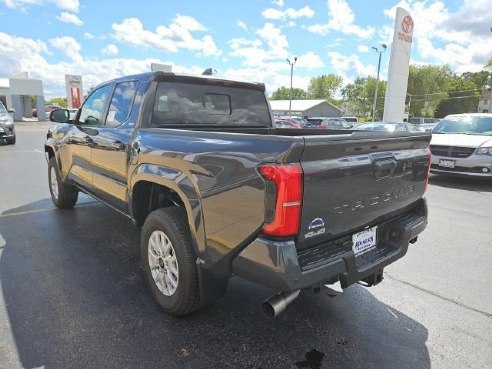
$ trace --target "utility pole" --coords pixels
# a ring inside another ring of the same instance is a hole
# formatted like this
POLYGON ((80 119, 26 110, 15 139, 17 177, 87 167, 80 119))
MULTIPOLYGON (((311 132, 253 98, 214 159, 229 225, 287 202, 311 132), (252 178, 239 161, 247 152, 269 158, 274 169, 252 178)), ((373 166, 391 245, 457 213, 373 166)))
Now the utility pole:
POLYGON ((286 59, 286 60, 289 64, 291 68, 290 75, 290 83, 289 102, 289 115, 291 112, 292 94, 293 85, 292 87, 293 81, 293 68, 296 63, 297 59, 297 57, 294 57, 292 62, 288 59, 286 59))
POLYGON ((375 47, 371 47, 379 54, 378 60, 377 77, 376 81, 375 92, 372 110, 372 120, 374 123, 375 118, 376 108, 377 99, 379 83, 379 78, 381 61, 381 57, 382 53, 384 53, 387 47, 386 43, 381 45, 381 47, 383 48, 379 49, 375 47))

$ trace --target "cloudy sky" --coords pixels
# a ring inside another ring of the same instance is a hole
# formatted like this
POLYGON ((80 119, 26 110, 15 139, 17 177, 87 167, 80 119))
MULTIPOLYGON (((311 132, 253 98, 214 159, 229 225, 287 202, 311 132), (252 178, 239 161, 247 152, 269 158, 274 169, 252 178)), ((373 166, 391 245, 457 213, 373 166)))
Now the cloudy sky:
MULTIPOLYGON (((82 74, 85 90, 111 78, 148 71, 152 62, 171 64, 174 72, 199 73, 210 66, 216 68, 220 76, 245 80, 265 82, 270 93, 281 86, 288 86, 290 82, 290 66, 284 59, 298 56, 294 71, 294 87, 306 88, 311 77, 331 73, 342 75, 345 84, 360 76, 376 75, 377 55, 370 47, 384 43, 391 45, 396 6, 400 6, 411 12, 415 23, 411 62, 415 64, 449 64, 457 73, 481 70, 492 54, 492 21, 491 0, 319 0, 217 0, 195 1, 141 0, 137 1, 65 0, 0 0, 0 79, 25 71, 33 78, 42 78, 46 97, 64 96, 64 74, 82 74)), ((382 62, 382 76, 386 76, 389 52, 385 52, 382 62)))

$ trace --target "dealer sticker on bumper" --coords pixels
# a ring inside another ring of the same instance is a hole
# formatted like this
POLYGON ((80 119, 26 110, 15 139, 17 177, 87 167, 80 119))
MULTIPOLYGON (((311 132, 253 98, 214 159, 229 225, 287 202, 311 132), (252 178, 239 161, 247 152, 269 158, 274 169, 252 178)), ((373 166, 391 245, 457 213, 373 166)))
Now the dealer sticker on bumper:
POLYGON ((376 242, 377 227, 373 227, 357 233, 352 236, 353 243, 352 248, 355 255, 356 256, 360 255, 371 250, 375 248, 377 241, 376 242))

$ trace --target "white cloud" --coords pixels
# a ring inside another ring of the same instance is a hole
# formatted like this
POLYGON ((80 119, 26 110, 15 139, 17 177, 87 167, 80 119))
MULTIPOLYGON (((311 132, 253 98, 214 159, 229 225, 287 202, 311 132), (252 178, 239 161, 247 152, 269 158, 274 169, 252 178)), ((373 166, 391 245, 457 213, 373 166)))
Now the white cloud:
MULTIPOLYGON (((29 72, 32 78, 42 79, 46 98, 65 96, 64 74, 75 74, 83 76, 83 82, 86 91, 104 81, 126 75, 136 74, 150 71, 151 62, 170 64, 176 73, 182 73, 199 75, 204 70, 203 65, 186 67, 176 64, 170 60, 151 58, 141 60, 124 58, 109 58, 101 60, 93 57, 81 57, 82 51, 76 40, 70 37, 60 37, 49 41, 48 45, 41 41, 12 36, 0 32, 0 70, 7 76, 12 75, 25 71, 29 72), (49 63, 45 57, 50 52, 56 55, 59 49, 71 58, 55 63, 49 63)), ((265 38, 258 34, 256 39, 248 39, 242 38, 231 40, 230 44, 232 49, 238 53, 237 57, 248 61, 251 53, 257 56, 257 61, 251 60, 251 64, 223 71, 219 71, 221 76, 249 81, 257 81, 266 83, 268 94, 283 86, 288 86, 290 82, 290 66, 284 59, 288 54, 288 45, 281 42, 284 47, 280 58, 269 47, 265 38)), ((324 63, 319 56, 312 52, 300 55, 294 69, 293 86, 306 89, 311 76, 303 73, 304 71, 324 67, 324 63)), ((272 29, 268 27, 262 27, 264 33, 272 29)))
POLYGON ((354 25, 355 16, 352 10, 346 0, 327 0, 328 10, 328 23, 324 24, 316 24, 308 27, 309 31, 323 36, 328 34, 331 31, 338 31, 348 35, 353 35, 365 39, 372 37, 375 31, 374 27, 369 27, 363 28, 355 24, 354 25))
POLYGON ((239 20, 238 19, 237 26, 240 28, 246 31, 248 30, 248 29, 245 23, 239 20))
POLYGON ((36 66, 42 64, 44 61, 42 54, 48 54, 48 46, 42 41, 13 36, 0 32, 0 55, 3 55, 0 59, 0 70, 2 71, 2 75, 9 76, 25 71, 30 71, 35 70, 36 66))
MULTIPOLYGON (((42 41, 13 36, 0 32, 0 69, 5 76, 11 76, 24 71, 29 72, 30 77, 43 80, 43 85, 46 98, 65 96, 65 74, 75 74, 83 76, 83 84, 86 91, 104 81, 126 75, 136 74, 150 71, 151 62, 171 64, 174 72, 199 75, 203 70, 203 66, 195 66, 187 67, 176 65, 173 61, 150 58, 141 60, 124 58, 99 60, 92 58, 75 58, 71 60, 54 63, 49 63, 42 55, 48 53, 48 46, 42 41)), ((79 49, 75 40, 65 37, 50 40, 50 44, 57 49, 61 49, 66 53, 72 52, 76 54, 79 49)))
POLYGON ((362 53, 367 53, 369 51, 369 47, 367 45, 359 44, 358 47, 358 51, 362 53))
POLYGON ((279 7, 283 7, 284 3, 284 0, 272 0, 272 3, 279 7))
POLYGON ((42 0, 2 0, 3 3, 8 7, 12 9, 16 9, 22 11, 23 11, 28 7, 26 6, 34 5, 38 5, 42 4, 42 0))
POLYGON ((44 5, 50 3, 54 4, 58 8, 75 12, 79 12, 79 0, 1 0, 7 7, 24 11, 30 6, 35 5, 39 5, 37 6, 44 5))
MULTIPOLYGON (((483 10, 490 8, 490 0, 464 0, 462 5, 456 12, 452 12, 446 7, 446 3, 441 0, 437 0, 431 3, 425 0, 402 0, 393 7, 384 10, 384 14, 391 19, 395 19, 396 6, 400 6, 408 10, 412 16, 415 24, 413 38, 414 42, 412 55, 415 59, 416 50, 421 58, 432 63, 448 64, 455 68, 456 73, 481 70, 488 59, 492 54, 492 46, 490 30, 492 23, 492 12, 483 10)), ((384 30, 385 35, 392 37, 393 28, 384 30)))
MULTIPOLYGON (((238 38, 232 39, 229 43, 232 57, 241 59, 243 65, 239 68, 231 68, 225 71, 224 75, 228 78, 253 81, 261 81, 266 84, 268 93, 270 93, 281 87, 290 85, 290 67, 285 58, 291 58, 297 55, 289 53, 289 46, 287 38, 282 32, 282 30, 271 23, 267 23, 261 28, 255 32, 260 38, 238 38)), ((297 61, 294 68, 293 86, 296 87, 306 89, 311 77, 303 73, 307 70, 314 70, 326 67, 321 58, 315 52, 308 52, 297 56, 297 61)))
POLYGON ((79 62, 83 59, 80 53, 81 49, 81 45, 72 37, 68 36, 62 36, 64 37, 59 37, 48 40, 53 47, 58 49, 65 55, 75 62, 79 62))
POLYGON ((75 25, 79 26, 83 25, 83 23, 76 14, 66 12, 62 12, 59 16, 55 17, 62 22, 67 23, 71 23, 75 25))
MULTIPOLYGON (((255 81, 265 83, 267 94, 270 95, 280 87, 290 86, 290 68, 286 62, 282 63, 263 65, 256 68, 231 68, 224 71, 224 77, 236 80, 250 81, 255 81), (284 69, 284 64, 287 66, 288 70, 284 69)), ((311 78, 299 74, 297 69, 294 69, 293 80, 293 88, 301 88, 306 90, 311 78)))
POLYGON ((255 39, 235 38, 229 41, 229 45, 231 49, 231 56, 243 59, 242 64, 247 67, 260 67, 265 64, 272 62, 283 61, 288 55, 288 42, 287 37, 283 34, 281 30, 271 23, 266 23, 263 27, 255 32, 260 37, 255 39))
POLYGON ((154 32, 145 29, 139 19, 135 18, 127 18, 118 24, 116 23, 111 26, 114 31, 114 37, 118 40, 134 46, 149 47, 159 50, 175 53, 180 49, 188 49, 207 56, 218 56, 222 53, 218 48, 210 35, 206 35, 199 39, 193 37, 192 32, 202 32, 208 30, 192 17, 177 14, 169 26, 158 26, 154 32))
POLYGON ((329 52, 328 55, 331 60, 331 64, 335 74, 342 76, 344 80, 344 83, 349 83, 347 82, 352 81, 356 78, 359 77, 376 76, 376 65, 364 65, 360 59, 359 56, 354 54, 350 55, 344 55, 338 52, 329 52))
POLYGON ((297 68, 302 68, 310 70, 313 70, 323 68, 325 65, 321 58, 316 54, 313 52, 309 52, 300 56, 299 55, 296 65, 297 68))
POLYGON ((288 41, 286 36, 282 33, 280 29, 275 27, 272 23, 266 23, 262 29, 260 29, 256 32, 267 44, 271 51, 273 58, 276 54, 280 57, 285 56, 288 48, 288 41))
POLYGON ((79 5, 79 0, 49 0, 49 2, 51 2, 55 4, 58 8, 65 9, 74 12, 78 12, 80 4, 79 5))
POLYGON ((106 36, 104 35, 95 35, 89 32, 84 32, 84 38, 90 40, 97 39, 102 40, 106 39, 106 36))
POLYGON ((296 19, 302 17, 312 18, 315 13, 308 5, 304 7, 297 10, 290 8, 284 10, 280 10, 272 8, 265 9, 262 13, 262 16, 267 19, 281 20, 290 19, 296 19))
POLYGON ((119 51, 116 45, 112 44, 108 44, 105 48, 102 49, 102 52, 109 55, 117 55, 119 51))

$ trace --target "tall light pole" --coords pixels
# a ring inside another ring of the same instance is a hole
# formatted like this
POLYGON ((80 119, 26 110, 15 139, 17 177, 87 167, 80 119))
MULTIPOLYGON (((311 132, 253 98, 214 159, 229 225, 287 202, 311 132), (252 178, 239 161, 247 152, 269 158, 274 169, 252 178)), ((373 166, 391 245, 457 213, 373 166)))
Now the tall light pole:
POLYGON ((294 57, 292 62, 288 59, 285 60, 289 63, 289 64, 291 68, 290 79, 290 83, 289 102, 289 115, 291 111, 292 96, 292 92, 293 74, 293 68, 296 63, 297 59, 297 57, 294 57))
POLYGON ((385 44, 381 44, 381 50, 376 47, 371 47, 379 54, 378 61, 377 76, 376 83, 375 92, 372 110, 372 121, 374 122, 376 110, 377 97, 378 93, 379 81, 379 77, 381 61, 381 57, 382 53, 384 53, 387 47, 387 45, 385 44))

